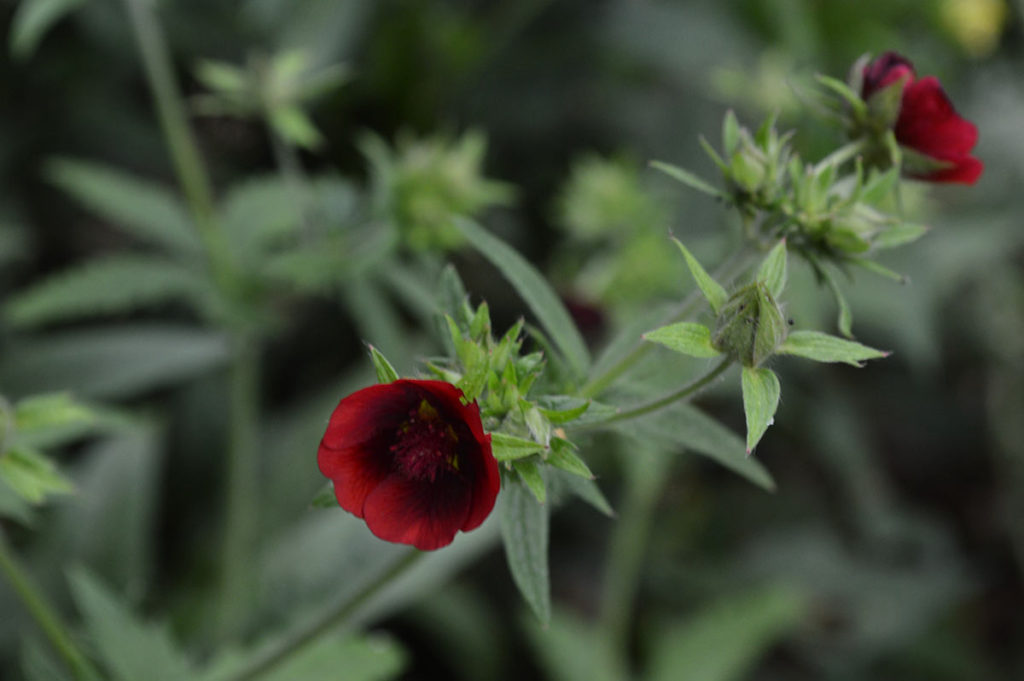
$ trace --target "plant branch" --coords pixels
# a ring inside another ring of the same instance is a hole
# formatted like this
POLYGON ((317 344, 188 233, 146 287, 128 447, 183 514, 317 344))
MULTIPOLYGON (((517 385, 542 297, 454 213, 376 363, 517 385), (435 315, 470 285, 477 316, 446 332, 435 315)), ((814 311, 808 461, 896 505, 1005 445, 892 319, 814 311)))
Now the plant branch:
POLYGON ((424 553, 414 549, 384 572, 375 580, 351 597, 337 604, 329 611, 318 616, 296 630, 277 644, 262 651, 235 673, 223 677, 220 681, 250 681, 282 663, 306 645, 337 626, 342 624, 360 608, 385 587, 415 564, 424 553))
POLYGON ((79 681, 95 681, 101 678, 99 672, 75 644, 56 611, 37 587, 11 551, 1 530, 0 533, 0 569, 27 610, 71 671, 79 681))

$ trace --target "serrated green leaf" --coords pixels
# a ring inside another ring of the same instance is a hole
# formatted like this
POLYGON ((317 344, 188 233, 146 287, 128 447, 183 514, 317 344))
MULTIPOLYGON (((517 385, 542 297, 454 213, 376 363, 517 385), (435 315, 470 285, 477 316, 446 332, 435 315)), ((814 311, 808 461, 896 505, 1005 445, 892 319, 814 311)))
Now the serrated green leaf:
POLYGON ((110 221, 136 237, 179 253, 195 256, 202 255, 203 248, 184 204, 176 194, 162 186, 97 163, 66 159, 57 159, 49 162, 45 169, 47 178, 99 216, 110 221))
POLYGON ((550 452, 547 458, 547 463, 577 476, 593 480, 594 476, 584 461, 576 454, 574 445, 569 441, 556 437, 551 440, 550 452))
POLYGON ((372 345, 368 345, 371 357, 376 373, 377 379, 379 383, 390 383, 399 379, 398 373, 384 355, 372 345))
POLYGON ((589 353, 577 327, 561 301, 542 275, 516 251, 472 221, 462 218, 456 218, 453 223, 472 245, 499 270, 514 287, 535 315, 574 371, 581 376, 585 374, 590 361, 589 353))
POLYGON ((705 681, 741 681, 748 678, 756 661, 781 638, 800 624, 806 612, 807 597, 790 587, 771 585, 724 597, 712 604, 658 630, 653 643, 646 681, 676 681, 681 678, 705 681))
POLYGON ((691 356, 701 358, 718 357, 722 353, 713 347, 711 341, 711 332, 709 328, 701 324, 689 322, 681 322, 662 327, 648 332, 642 336, 646 340, 658 343, 672 350, 691 356))
POLYGON ((17 59, 25 59, 32 56, 40 42, 53 25, 83 4, 86 0, 24 0, 18 4, 11 21, 11 26, 9 34, 9 44, 11 55, 17 59))
POLYGON ((777 409, 781 391, 778 378, 771 370, 763 368, 742 367, 742 390, 747 429, 746 450, 748 454, 752 451, 767 429, 774 422, 774 415, 777 409))
POLYGON ((501 531, 507 562, 514 581, 523 597, 543 625, 550 620, 551 610, 548 559, 549 517, 547 507, 538 503, 524 483, 514 478, 508 478, 503 486, 501 498, 501 531))
POLYGON ((657 161, 651 161, 650 166, 655 169, 660 171, 691 188, 719 199, 723 199, 728 198, 726 194, 712 185, 691 172, 668 163, 657 161))
POLYGON ((492 432, 491 438, 492 453, 497 461, 508 461, 522 458, 545 451, 545 447, 537 442, 500 432, 492 432))
POLYGON ((684 257, 688 267, 698 286, 716 314, 720 311, 728 299, 728 295, 724 288, 709 275, 699 262, 686 248, 679 240, 673 237, 672 241, 678 246, 684 257))
POLYGON ((553 424, 561 424, 573 421, 583 415, 590 408, 591 400, 585 398, 565 395, 548 395, 538 399, 537 405, 542 414, 553 424))
POLYGON ((99 314, 125 313, 149 306, 176 301, 186 301, 200 307, 205 297, 213 295, 212 285, 199 273, 190 268, 166 259, 155 257, 124 255, 89 261, 80 266, 65 270, 11 297, 4 307, 5 316, 14 326, 27 327, 72 320, 99 314))
POLYGON ((59 470, 50 458, 27 447, 15 446, 0 454, 0 478, 15 492, 25 500, 36 505, 41 504, 48 496, 69 493, 74 490, 73 484, 59 470))
POLYGON ((144 623, 122 602, 96 579, 84 570, 73 570, 68 577, 74 599, 83 616, 87 632, 102 658, 114 681, 137 681, 142 678, 151 681, 189 681, 194 678, 194 672, 188 660, 172 639, 166 627, 144 623))
POLYGON ((777 349, 778 353, 794 355, 821 362, 839 362, 849 364, 856 367, 862 366, 861 362, 871 359, 875 359, 887 357, 889 353, 877 350, 862 344, 823 333, 809 330, 791 332, 784 343, 777 349))
POLYGON ((787 251, 785 238, 771 250, 762 263, 757 276, 757 280, 765 284, 775 299, 779 299, 785 286, 787 278, 787 251))

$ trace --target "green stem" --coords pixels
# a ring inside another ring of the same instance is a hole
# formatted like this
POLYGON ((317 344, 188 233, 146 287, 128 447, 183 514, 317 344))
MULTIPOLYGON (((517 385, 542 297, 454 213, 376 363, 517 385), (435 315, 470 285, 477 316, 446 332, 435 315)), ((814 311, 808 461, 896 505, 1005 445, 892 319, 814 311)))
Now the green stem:
POLYGON ((645 404, 620 412, 600 422, 588 422, 579 429, 589 429, 639 417, 663 408, 677 401, 695 396, 700 391, 711 383, 731 366, 734 360, 730 357, 725 357, 717 365, 704 375, 679 389, 645 404))
MULTIPOLYGON (((625 672, 628 666, 627 641, 632 610, 636 595, 646 547, 650 534, 655 506, 666 481, 664 457, 644 457, 640 460, 622 460, 627 469, 625 494, 618 507, 618 516, 608 548, 598 626, 611 667, 620 672, 625 672)), ((616 678, 626 678, 627 674, 619 673, 616 678)))
POLYGON ((229 402, 230 414, 228 440, 227 499, 223 546, 220 601, 220 626, 223 637, 232 634, 243 619, 253 588, 253 574, 250 566, 255 545, 258 513, 259 509, 258 446, 257 430, 259 415, 259 349, 254 339, 243 333, 237 333, 234 339, 232 363, 229 369, 229 402))
POLYGON ((183 97, 177 85, 167 44, 150 2, 146 0, 124 0, 136 38, 156 111, 178 179, 215 271, 220 276, 227 276, 227 266, 230 261, 227 245, 217 227, 212 187, 187 118, 183 97))
MULTIPOLYGON (((631 352, 602 374, 591 379, 580 391, 582 397, 596 397, 609 387, 621 376, 649 353, 655 345, 638 340, 637 344, 631 352)), ((719 266, 711 276, 717 280, 724 280, 726 284, 743 274, 750 265, 754 252, 749 246, 745 245, 719 266)), ((684 299, 676 310, 662 322, 662 325, 682 321, 695 312, 706 302, 698 290, 694 290, 684 299)))
POLYGON ((23 569, 10 549, 2 532, 0 532, 0 569, 25 607, 78 681, 94 681, 101 678, 99 672, 76 645, 54 609, 34 583, 28 573, 23 569))
POLYGON ((313 619, 273 646, 263 650, 243 667, 220 681, 248 681, 261 675, 285 661, 315 639, 342 624, 360 608, 385 587, 415 564, 424 552, 412 550, 355 595, 337 604, 330 610, 313 619))

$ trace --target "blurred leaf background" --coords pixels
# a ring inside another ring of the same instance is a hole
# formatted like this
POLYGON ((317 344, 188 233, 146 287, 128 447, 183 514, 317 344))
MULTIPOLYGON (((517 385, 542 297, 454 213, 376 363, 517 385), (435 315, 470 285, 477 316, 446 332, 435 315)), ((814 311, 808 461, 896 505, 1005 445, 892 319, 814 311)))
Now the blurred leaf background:
MULTIPOLYGON (((517 597, 491 523, 427 560, 359 616, 366 630, 311 649, 279 678, 462 679, 938 680, 1024 678, 1024 243, 1019 186, 1024 177, 1024 83, 1020 77, 1024 5, 998 0, 570 0, 422 1, 213 0, 155 3, 209 172, 235 270, 229 286, 205 262, 153 111, 125 6, 112 0, 0 2, 9 50, 0 63, 0 390, 12 401, 57 390, 117 410, 113 425, 53 453, 77 490, 5 528, 33 574, 73 620, 85 622, 113 678, 138 678, 137 665, 164 659, 168 676, 231 669, 209 601, 217 589, 224 516, 225 405, 238 355, 256 353, 259 417, 252 443, 256 477, 248 602, 234 633, 257 646, 299 616, 356 589, 398 555, 345 513, 308 507, 321 482, 313 453, 337 398, 374 379, 362 340, 381 348, 404 374, 439 349, 430 338, 434 291, 444 257, 455 262, 475 302, 486 298, 500 330, 526 311, 487 261, 464 248, 458 233, 429 227, 437 212, 472 212, 549 274, 596 349, 656 303, 677 299, 690 288, 683 264, 664 236, 670 228, 708 262, 722 260, 734 234, 720 206, 645 167, 655 157, 716 177, 696 138, 714 136, 727 107, 749 124, 777 111, 783 128, 797 127, 801 153, 820 158, 841 134, 804 107, 803 89, 816 71, 840 77, 861 53, 897 49, 943 81, 959 111, 978 125, 986 173, 975 187, 907 191, 906 209, 935 228, 918 247, 887 255, 886 264, 909 278, 905 286, 864 273, 840 284, 851 301, 859 340, 895 353, 863 370, 777 361, 784 388, 780 411, 755 455, 776 481, 773 494, 694 453, 735 451, 733 439, 702 443, 652 418, 618 439, 594 438, 581 450, 621 520, 572 501, 551 518, 552 622, 542 630, 517 597), (608 538, 632 505, 648 509, 628 548, 608 538), (625 635, 624 669, 602 659, 603 622, 625 635), (615 574, 636 575, 616 592, 615 574)), ((55 662, 10 591, 0 583, 0 678, 55 679, 55 662)), ((804 268, 791 267, 788 313, 806 327, 835 331, 835 305, 804 268)), ((676 383, 692 368, 655 353, 613 395, 630 399, 676 383)), ((736 390, 722 384, 701 405, 742 431, 736 390)))

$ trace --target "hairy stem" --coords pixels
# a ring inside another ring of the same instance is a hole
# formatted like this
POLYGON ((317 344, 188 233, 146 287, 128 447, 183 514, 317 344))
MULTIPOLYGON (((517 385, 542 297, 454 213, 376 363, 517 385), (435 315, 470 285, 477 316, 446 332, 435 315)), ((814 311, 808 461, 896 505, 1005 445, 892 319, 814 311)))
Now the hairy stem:
POLYGON ((330 610, 311 620, 275 645, 263 650, 235 673, 223 677, 220 681, 250 681, 286 661, 305 646, 332 629, 342 624, 374 596, 395 579, 411 568, 424 553, 417 550, 412 550, 367 586, 361 589, 350 598, 338 603, 330 610))
POLYGON ((579 429, 589 429, 639 417, 663 408, 677 401, 693 397, 710 384, 733 364, 734 360, 730 357, 725 357, 718 364, 705 374, 679 389, 652 401, 618 413, 602 421, 586 423, 579 429))
POLYGON ((101 678, 99 672, 75 644, 56 611, 35 584, 11 551, 1 530, 0 532, 0 569, 27 610, 78 681, 95 681, 101 678))

